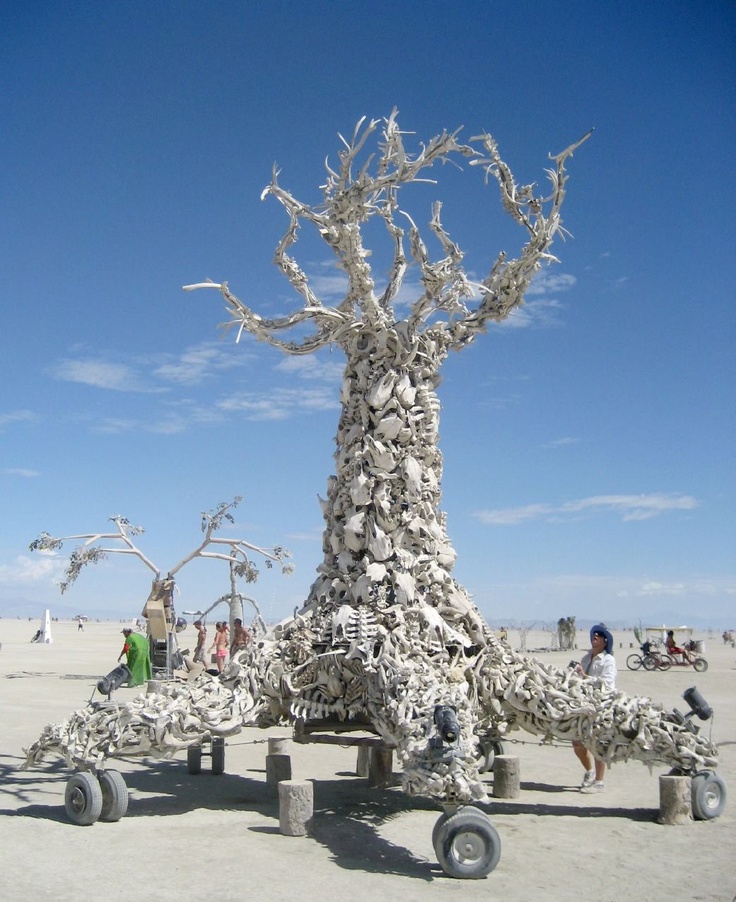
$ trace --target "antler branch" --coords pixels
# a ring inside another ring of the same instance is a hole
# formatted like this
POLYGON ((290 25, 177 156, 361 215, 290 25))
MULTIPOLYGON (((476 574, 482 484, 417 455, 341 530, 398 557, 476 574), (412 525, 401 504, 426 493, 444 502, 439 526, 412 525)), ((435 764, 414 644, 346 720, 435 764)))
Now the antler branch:
POLYGON ((358 160, 381 121, 360 119, 349 141, 342 137, 337 170, 326 164, 327 178, 323 188, 324 202, 315 206, 304 204, 279 185, 277 168, 262 196, 274 195, 289 215, 289 227, 277 247, 274 261, 304 301, 303 308, 283 318, 265 320, 230 293, 226 283, 201 283, 184 288, 218 287, 238 328, 238 341, 244 330, 290 354, 305 354, 339 340, 359 325, 385 326, 394 322, 393 304, 410 265, 404 252, 404 229, 396 222, 399 212, 408 218, 411 258, 419 267, 423 293, 412 305, 408 323, 414 329, 435 313, 445 314, 432 328, 453 348, 467 343, 492 320, 501 320, 520 304, 533 274, 543 262, 556 259, 548 252, 554 235, 561 229, 560 208, 565 196, 565 162, 590 134, 552 158, 556 168, 548 170, 553 192, 545 198, 535 196, 533 185, 518 186, 490 134, 475 136, 467 146, 457 141, 458 131, 441 133, 413 155, 407 152, 395 109, 383 123, 382 136, 377 145, 381 155, 370 154, 358 170, 358 160), (529 234, 527 242, 516 260, 500 254, 483 282, 470 282, 463 268, 463 253, 441 224, 441 203, 435 202, 429 227, 443 248, 444 257, 433 261, 413 220, 399 207, 398 190, 409 183, 428 181, 421 173, 438 162, 455 162, 457 157, 468 158, 471 166, 480 166, 499 183, 503 207, 529 234), (347 287, 343 300, 330 308, 314 294, 307 275, 288 251, 296 243, 303 220, 315 226, 346 276, 347 287), (364 244, 363 226, 375 215, 382 218, 394 248, 386 289, 378 297, 369 259, 371 252, 364 244), (287 341, 278 335, 310 322, 314 330, 298 341, 287 341), (470 300, 479 298, 474 308, 470 300))

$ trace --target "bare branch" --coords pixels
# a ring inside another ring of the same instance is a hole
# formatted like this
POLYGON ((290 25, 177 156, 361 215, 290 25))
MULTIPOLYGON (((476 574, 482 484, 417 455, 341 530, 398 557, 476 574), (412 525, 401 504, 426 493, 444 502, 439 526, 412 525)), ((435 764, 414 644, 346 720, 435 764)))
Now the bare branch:
MULTIPOLYGON (((269 549, 261 548, 242 539, 226 539, 213 537, 213 533, 220 529, 224 523, 235 523, 231 512, 243 499, 237 495, 232 502, 223 502, 211 511, 202 513, 202 530, 205 534, 203 542, 167 573, 170 577, 195 557, 209 557, 234 563, 238 576, 244 577, 247 582, 255 582, 258 576, 258 570, 250 559, 250 553, 260 554, 265 558, 267 567, 272 567, 274 562, 280 564, 282 573, 289 574, 294 570, 289 562, 290 552, 279 546, 269 549), (224 545, 229 549, 225 552, 208 552, 204 550, 211 545, 224 545)), ((132 541, 130 537, 145 533, 143 527, 133 525, 123 516, 117 515, 109 519, 117 526, 117 532, 88 534, 60 537, 54 537, 44 531, 29 545, 30 551, 56 551, 62 548, 64 542, 72 540, 86 540, 71 553, 64 579, 59 585, 62 594, 75 582, 83 567, 106 559, 109 554, 132 554, 141 560, 160 580, 161 572, 132 541), (101 547, 98 543, 117 539, 124 547, 101 547)))
POLYGON ((186 564, 197 557, 218 559, 230 562, 240 569, 239 575, 244 576, 247 582, 255 582, 258 576, 258 570, 250 560, 249 552, 254 552, 264 557, 270 566, 272 562, 282 563, 282 573, 291 573, 291 567, 286 561, 291 554, 278 546, 272 549, 264 549, 250 543, 243 539, 229 539, 216 537, 212 534, 220 529, 224 522, 234 523, 234 519, 230 511, 235 509, 242 499, 237 495, 231 503, 222 502, 212 511, 202 513, 202 530, 204 534, 203 542, 168 572, 171 577, 186 564), (204 550, 211 546, 225 546, 228 550, 224 552, 204 550))
MULTIPOLYGON (((392 303, 401 285, 407 266, 403 245, 403 232, 395 222, 398 189, 411 182, 424 181, 419 175, 437 162, 446 162, 456 155, 478 160, 483 157, 477 150, 457 142, 457 133, 442 132, 414 155, 407 153, 394 111, 384 123, 382 138, 378 145, 381 155, 369 154, 358 173, 354 174, 357 159, 376 130, 380 120, 360 120, 349 142, 341 137, 344 147, 338 154, 339 165, 336 171, 326 164, 327 180, 323 186, 324 202, 315 208, 303 203, 279 185, 277 170, 263 196, 271 194, 282 204, 289 217, 289 227, 276 249, 275 262, 304 301, 303 310, 277 320, 264 320, 231 294, 223 282, 220 287, 231 315, 239 326, 238 338, 244 330, 288 353, 304 354, 345 337, 356 320, 380 327, 393 321, 392 303), (302 220, 312 223, 336 257, 337 265, 346 273, 348 288, 342 301, 325 316, 326 309, 313 292, 305 273, 288 252, 297 239, 302 220), (368 258, 371 252, 364 246, 362 226, 377 214, 383 218, 394 247, 394 257, 387 288, 378 299, 368 258), (275 334, 304 324, 309 318, 316 327, 316 331, 297 343, 278 339, 275 334)), ((467 288, 445 292, 434 287, 436 278, 429 263, 424 275, 431 283, 432 306, 456 313, 456 296, 467 293, 467 288)), ((455 265, 451 281, 462 283, 455 265)), ((441 229, 438 234, 448 248, 449 239, 441 229)), ((205 287, 210 283, 199 283, 186 288, 205 287)), ((441 261, 435 267, 441 272, 446 263, 441 261)), ((424 309, 426 298, 419 303, 424 309)))
POLYGON ((524 295, 533 276, 543 262, 550 262, 557 259, 548 251, 554 237, 561 228, 560 210, 564 199, 567 177, 564 167, 567 158, 591 135, 589 131, 583 138, 552 158, 556 164, 555 170, 548 171, 553 191, 547 198, 535 197, 532 185, 517 187, 509 168, 499 157, 496 142, 488 135, 480 136, 488 155, 485 160, 472 160, 471 165, 484 165, 487 178, 493 175, 498 181, 504 208, 513 218, 527 229, 530 237, 518 258, 508 261, 504 255, 499 256, 489 275, 478 287, 482 300, 477 309, 462 320, 453 323, 451 346, 457 348, 467 343, 486 328, 489 321, 501 321, 523 302, 524 295))
POLYGON ((132 525, 125 517, 117 515, 109 519, 117 525, 117 532, 75 535, 56 538, 45 532, 30 544, 29 549, 33 551, 55 551, 61 549, 65 541, 84 539, 84 543, 71 553, 65 573, 65 578, 59 585, 62 594, 75 582, 84 566, 97 563, 101 560, 105 560, 109 554, 132 554, 137 557, 159 577, 160 571, 131 540, 131 536, 142 534, 145 530, 141 527, 132 525), (96 543, 108 540, 116 540, 122 542, 125 547, 102 548, 96 543))
MULTIPOLYGON (((378 146, 380 156, 370 152, 358 170, 358 160, 379 126, 379 120, 359 120, 349 141, 341 136, 337 169, 326 166, 323 203, 310 207, 279 186, 277 168, 263 196, 271 194, 282 204, 289 217, 289 226, 276 250, 274 261, 304 301, 303 309, 277 319, 265 320, 230 293, 225 282, 218 284, 238 331, 238 341, 244 330, 289 354, 305 354, 331 343, 344 344, 358 322, 381 329, 394 321, 393 304, 409 266, 403 246, 404 232, 395 219, 400 212, 398 190, 405 185, 426 180, 422 173, 438 162, 453 162, 464 157, 498 182, 503 209, 529 233, 527 243, 515 260, 499 255, 485 280, 473 284, 463 270, 463 253, 440 223, 441 203, 434 204, 430 227, 444 250, 443 258, 432 260, 416 225, 410 220, 411 257, 419 267, 424 293, 413 303, 407 324, 412 331, 442 313, 432 328, 445 346, 458 348, 469 342, 492 321, 502 320, 520 303, 538 266, 555 259, 549 251, 554 234, 562 230, 560 208, 565 195, 565 162, 590 134, 551 158, 555 166, 547 172, 553 189, 548 197, 537 197, 533 185, 517 185, 509 166, 501 159, 495 140, 488 134, 477 135, 466 146, 457 142, 458 131, 441 133, 413 154, 407 152, 395 109, 384 123, 378 146), (289 252, 297 240, 302 221, 314 225, 347 276, 348 288, 342 301, 328 309, 311 288, 308 277, 289 252), (371 252, 364 244, 362 228, 374 216, 382 217, 394 250, 388 283, 380 297, 376 296, 373 275, 368 259, 371 252), (314 330, 298 341, 287 341, 277 336, 309 322, 314 330), (471 310, 472 298, 480 299, 471 310)), ((210 283, 199 283, 186 288, 209 287, 210 283)))

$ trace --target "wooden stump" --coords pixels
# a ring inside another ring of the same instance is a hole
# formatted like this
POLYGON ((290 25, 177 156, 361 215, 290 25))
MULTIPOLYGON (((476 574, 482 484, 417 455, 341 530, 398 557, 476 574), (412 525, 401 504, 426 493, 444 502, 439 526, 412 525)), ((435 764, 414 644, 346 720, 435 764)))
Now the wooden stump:
POLYGON ((393 781, 393 750, 377 747, 370 748, 369 763, 369 780, 371 784, 379 788, 386 788, 391 786, 393 781))
POLYGON ((286 737, 268 737, 268 755, 284 755, 288 754, 290 746, 290 738, 286 737))
POLYGON ((284 781, 290 781, 292 776, 291 759, 289 755, 279 754, 271 754, 266 756, 266 780, 268 785, 276 785, 284 781))
POLYGON ((658 821, 662 824, 669 825, 679 825, 686 824, 692 821, 691 777, 663 775, 659 777, 660 805, 658 821))
POLYGON ((520 795, 520 765, 518 757, 509 755, 496 755, 493 764, 493 796, 497 798, 513 799, 520 795))
POLYGON ((310 830, 313 817, 313 784, 309 781, 300 781, 286 780, 280 782, 278 786, 279 798, 279 826, 281 834, 289 836, 305 836, 310 830))
POLYGON ((358 777, 367 778, 369 777, 369 771, 370 749, 367 745, 359 745, 358 750, 356 768, 356 773, 358 777))

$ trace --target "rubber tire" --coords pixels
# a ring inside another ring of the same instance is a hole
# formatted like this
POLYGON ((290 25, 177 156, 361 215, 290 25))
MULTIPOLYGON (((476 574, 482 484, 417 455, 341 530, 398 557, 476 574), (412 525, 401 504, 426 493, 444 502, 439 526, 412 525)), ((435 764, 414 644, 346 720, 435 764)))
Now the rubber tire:
POLYGON ((706 771, 697 774, 692 777, 691 787, 692 809, 694 818, 701 820, 713 819, 721 815, 725 808, 727 800, 727 791, 725 782, 717 773, 706 771))
POLYGON ((188 773, 192 775, 197 775, 201 773, 202 765, 202 747, 198 745, 187 747, 187 765, 188 773))
POLYGON ((488 818, 480 810, 465 808, 445 820, 437 832, 435 848, 439 863, 445 873, 452 877, 462 879, 482 879, 495 868, 500 859, 501 851, 500 837, 488 818))
POLYGON ((115 822, 121 819, 127 812, 129 800, 129 795, 126 783, 121 773, 116 770, 106 770, 99 775, 99 780, 103 801, 99 820, 103 822, 115 822))
POLYGON ((636 653, 632 653, 627 657, 626 661, 626 665, 628 669, 633 670, 637 670, 641 668, 643 663, 642 656, 636 653))
POLYGON ((68 780, 65 790, 65 811, 70 820, 77 825, 84 826, 92 825, 99 819, 103 804, 103 797, 99 782, 95 775, 88 772, 78 772, 68 780))
POLYGON ((224 773, 225 769, 225 743, 223 737, 213 737, 211 741, 211 757, 212 771, 213 775, 220 775, 224 773))
POLYGON ((644 669, 649 672, 654 671, 657 665, 654 658, 650 655, 646 655, 642 657, 642 665, 644 669))
POLYGON ((474 806, 470 805, 465 805, 459 807, 452 815, 447 812, 441 813, 433 828, 432 835, 432 845, 436 852, 437 839, 441 827, 449 818, 461 812, 464 812, 469 815, 475 815, 487 819, 486 815, 474 806))
POLYGON ((492 771, 496 755, 504 755, 504 748, 503 743, 499 740, 493 740, 483 745, 481 743, 481 750, 484 758, 478 768, 479 773, 488 773, 492 771))
POLYGON ((694 660, 693 665, 695 671, 699 672, 703 672, 707 671, 709 665, 707 661, 703 658, 698 658, 694 660))
POLYGON ((450 816, 447 812, 440 813, 440 815, 433 828, 432 835, 432 846, 436 849, 437 844, 437 840, 439 833, 440 829, 450 816))
POLYGON ((665 671, 669 670, 672 666, 673 660, 670 656, 666 655, 661 655, 658 659, 657 665, 658 669, 665 671))

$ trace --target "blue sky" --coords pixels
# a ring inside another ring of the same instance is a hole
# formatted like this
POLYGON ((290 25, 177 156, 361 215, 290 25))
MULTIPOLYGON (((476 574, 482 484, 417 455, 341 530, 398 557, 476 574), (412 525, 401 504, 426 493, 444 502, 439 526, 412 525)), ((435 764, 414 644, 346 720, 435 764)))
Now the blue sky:
MULTIPOLYGON (((446 362, 442 387, 443 506, 458 560, 454 573, 492 623, 574 617, 627 624, 646 620, 736 626, 734 435, 734 268, 735 24, 734 4, 715 2, 353 2, 24 2, 0 8, 0 235, 2 354, 0 361, 0 616, 73 615, 136 616, 147 594, 152 574, 136 559, 119 555, 86 570, 63 597, 56 588, 74 541, 55 556, 31 554, 27 546, 43 530, 59 536, 108 530, 118 513, 146 529, 139 547, 165 573, 200 543, 200 513, 242 494, 231 535, 291 549, 296 570, 290 578, 268 571, 248 591, 272 621, 302 603, 322 558, 319 494, 325 495, 339 411, 341 357, 289 358, 248 338, 238 345, 217 327, 227 318, 217 292, 182 293, 186 283, 227 280, 234 293, 267 316, 299 305, 271 258, 288 222, 276 200, 259 198, 277 162, 282 184, 306 202, 319 201, 325 162, 361 116, 382 118, 398 107, 400 126, 421 141, 464 125, 464 138, 489 130, 519 181, 543 181, 549 158, 595 127, 594 136, 573 156, 563 219, 573 238, 554 246, 561 263, 544 271, 519 314, 446 362)), ((425 230, 434 196, 444 199, 443 221, 476 274, 521 238, 501 214, 498 193, 475 172, 444 169, 406 200, 425 230)), ((180 610, 206 606, 228 589, 227 569, 217 561, 197 560, 179 573, 180 610)), ((326 250, 305 236, 295 254, 329 303, 336 275, 326 250)))

